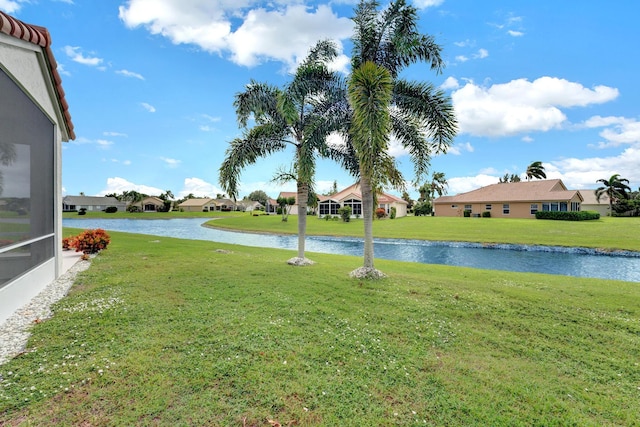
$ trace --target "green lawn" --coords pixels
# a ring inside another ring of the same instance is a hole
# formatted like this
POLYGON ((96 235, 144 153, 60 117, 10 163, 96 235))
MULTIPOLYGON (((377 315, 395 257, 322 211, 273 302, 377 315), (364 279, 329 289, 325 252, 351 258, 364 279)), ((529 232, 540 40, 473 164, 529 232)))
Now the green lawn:
MULTIPOLYGON (((410 216, 393 220, 387 219, 374 221, 373 228, 375 237, 433 240, 438 241, 465 241, 487 243, 503 243, 569 246, 640 251, 640 218, 614 218, 608 217, 593 221, 560 221, 525 219, 471 218, 419 217, 410 216)), ((288 233, 297 233, 297 216, 290 216, 287 222, 282 222, 281 216, 253 216, 245 213, 234 217, 229 217, 209 222, 209 226, 259 232, 288 233)), ((309 216, 307 223, 307 234, 343 236, 344 235, 363 236, 363 220, 352 220, 348 223, 340 221, 327 221, 309 216)))
MULTIPOLYGON (((71 293, 54 307, 55 317, 34 326, 27 352, 0 367, 0 425, 270 426, 269 419, 287 426, 638 426, 638 404, 640 398, 640 289, 638 283, 480 270, 378 260, 375 265, 390 276, 373 282, 350 279, 347 274, 362 263, 360 258, 313 253, 314 266, 292 267, 285 262, 294 252, 112 232, 112 244, 92 261, 91 269, 79 275, 71 293)), ((376 222, 377 234, 383 224, 444 224, 430 217, 376 222)))

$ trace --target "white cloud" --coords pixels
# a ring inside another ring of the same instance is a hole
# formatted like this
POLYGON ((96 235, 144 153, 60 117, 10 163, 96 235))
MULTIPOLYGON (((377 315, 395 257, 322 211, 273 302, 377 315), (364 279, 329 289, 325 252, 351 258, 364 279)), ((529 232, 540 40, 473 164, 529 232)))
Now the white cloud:
POLYGON ((170 168, 176 168, 180 165, 181 161, 181 160, 174 159, 172 158, 160 157, 161 160, 170 168))
POLYGON ((522 137, 521 141, 529 143, 534 141, 535 140, 531 137, 527 135, 523 137, 522 137))
POLYGON ((106 136, 119 137, 126 137, 129 135, 122 133, 110 131, 106 131, 102 134, 106 136))
POLYGON ((79 137, 74 140, 70 141, 69 140, 69 144, 76 145, 95 145, 99 148, 106 149, 113 145, 114 142, 108 140, 102 139, 91 139, 84 137, 79 137))
POLYGON ((474 41, 467 39, 466 40, 452 43, 456 46, 460 47, 464 47, 473 46, 475 45, 475 41, 474 41))
POLYGON ((20 10, 22 1, 2 0, 0 0, 0 10, 10 14, 17 12, 20 10))
POLYGON ((465 62, 469 60, 469 58, 463 55, 459 55, 455 57, 455 60, 458 62, 465 62))
POLYGON ((149 112, 151 113, 155 113, 156 112, 156 108, 153 106, 145 102, 142 102, 140 105, 149 112))
POLYGON ((488 50, 480 48, 477 53, 473 55, 473 58, 476 59, 483 59, 489 56, 488 50))
POLYGON ((119 7, 119 18, 131 29, 142 25, 150 32, 167 38, 175 44, 193 44, 208 52, 227 54, 233 62, 246 66, 254 66, 266 60, 282 61, 292 67, 307 54, 308 49, 318 40, 327 38, 341 40, 350 37, 353 25, 350 19, 339 17, 326 5, 319 5, 314 9, 294 1, 282 0, 259 7, 250 8, 259 3, 254 0, 224 0, 213 2, 206 0, 129 0, 127 4, 119 7))
POLYGON ((137 192, 149 195, 161 195, 164 191, 158 188, 141 184, 136 184, 119 177, 107 178, 106 188, 97 194, 97 196, 103 196, 107 194, 114 193, 121 193, 125 191, 137 191, 137 192))
POLYGON ((193 178, 186 178, 184 181, 184 186, 182 190, 177 194, 179 198, 185 197, 191 193, 197 197, 214 197, 218 194, 222 194, 224 192, 220 188, 213 184, 211 184, 199 178, 191 177, 193 178))
POLYGON ((584 126, 588 128, 607 127, 599 135, 606 140, 598 145, 601 148, 613 147, 625 144, 636 144, 640 143, 640 122, 634 119, 629 119, 622 117, 608 116, 610 117, 593 116, 583 123, 584 126))
POLYGON ((100 65, 104 60, 95 56, 87 56, 81 52, 81 48, 67 45, 68 46, 64 46, 64 51, 67 56, 73 61, 85 65, 92 66, 96 66, 100 65))
POLYGON ((97 138, 96 143, 99 147, 103 149, 107 149, 114 144, 112 141, 102 139, 98 139, 97 138))
POLYGON ((443 0, 414 0, 413 5, 414 3, 414 6, 420 9, 425 9, 429 7, 436 7, 440 5, 445 1, 443 0))
POLYGON ((521 31, 509 30, 508 29, 507 33, 512 36, 515 37, 520 37, 524 35, 524 32, 521 31))
POLYGON ((443 83, 440 87, 441 89, 445 90, 452 89, 456 89, 460 87, 458 80, 453 77, 448 77, 443 83))
MULTIPOLYGON (((62 75, 69 76, 71 76, 71 73, 66 70, 65 69, 63 64, 58 63, 57 68, 58 73, 62 75)), ((1 1, 3 0, 0 0, 1 1)))
POLYGON ((566 117, 560 108, 583 106, 607 102, 616 98, 619 93, 617 89, 605 86, 597 86, 592 89, 586 88, 580 84, 553 77, 541 77, 531 82, 525 79, 517 79, 504 84, 498 84, 488 87, 479 86, 472 82, 453 92, 452 97, 461 132, 479 136, 503 136, 534 131, 546 131, 559 127, 566 121, 566 117))
POLYGON ((448 154, 457 155, 461 155, 463 151, 464 152, 474 152, 474 147, 468 142, 464 143, 459 143, 454 145, 450 147, 447 151, 448 154))
POLYGON ((130 77, 135 78, 142 80, 146 80, 145 79, 141 74, 137 73, 124 69, 116 71, 116 73, 122 75, 126 77, 130 77))
POLYGON ((499 176, 481 173, 475 176, 447 178, 448 186, 448 194, 453 195, 470 191, 478 188, 497 183, 499 180, 499 176))

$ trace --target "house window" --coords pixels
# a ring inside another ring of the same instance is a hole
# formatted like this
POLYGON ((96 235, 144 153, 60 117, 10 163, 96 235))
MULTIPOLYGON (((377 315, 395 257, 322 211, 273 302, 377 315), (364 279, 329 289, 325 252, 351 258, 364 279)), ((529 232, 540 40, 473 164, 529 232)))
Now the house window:
POLYGON ((558 211, 559 209, 559 204, 556 202, 552 202, 550 203, 551 211, 558 211))
POLYGON ((453 209, 455 209, 459 206, 456 204, 452 204, 451 207, 453 209))
POLYGON ((530 213, 531 215, 535 215, 538 210, 538 204, 531 204, 530 209, 530 213))
POLYGON ((560 211, 564 212, 568 211, 568 203, 566 202, 560 202, 560 211))
POLYGON ((329 201, 324 201, 319 203, 319 212, 320 216, 327 215, 338 215, 338 210, 340 207, 339 203, 336 202, 331 200, 327 200, 329 201))
POLYGON ((542 211, 551 211, 549 202, 543 202, 542 205, 542 211))
POLYGON ((470 210, 468 211, 472 210, 472 205, 470 204, 466 204, 464 208, 466 210, 470 210))
POLYGON ((578 202, 571 202, 571 211, 580 211, 580 203, 578 202))
POLYGON ((351 208, 352 215, 362 215, 362 203, 360 200, 354 199, 349 199, 344 202, 343 205, 344 206, 352 207, 351 208))
POLYGON ((510 213, 510 205, 508 204, 503 204, 503 214, 505 215, 509 215, 510 213))
POLYGON ((491 211, 492 205, 490 204, 486 204, 485 206, 485 210, 487 211, 491 211))

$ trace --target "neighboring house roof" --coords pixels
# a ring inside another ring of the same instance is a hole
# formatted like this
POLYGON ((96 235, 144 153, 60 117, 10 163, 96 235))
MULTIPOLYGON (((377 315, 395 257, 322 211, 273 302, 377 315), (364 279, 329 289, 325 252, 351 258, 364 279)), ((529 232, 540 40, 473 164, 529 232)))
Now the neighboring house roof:
MULTIPOLYGON (((361 190, 359 184, 355 183, 339 192, 328 197, 332 200, 342 201, 354 198, 362 199, 362 195, 361 190)), ((377 199, 378 203, 391 203, 408 204, 404 199, 397 197, 387 193, 382 192, 377 194, 377 199)))
POLYGON ((191 198, 193 199, 188 199, 178 205, 180 207, 201 207, 215 200, 208 198, 191 198))
POLYGON ((596 189, 590 189, 586 190, 579 190, 579 191, 583 198, 583 204, 590 205, 596 205, 598 204, 609 205, 609 198, 606 193, 602 194, 599 201, 598 201, 595 193, 596 189))
POLYGON ((57 64, 50 46, 52 45, 51 37, 47 29, 43 27, 27 24, 0 11, 0 32, 10 36, 39 46, 43 48, 49 69, 49 73, 53 83, 56 94, 59 107, 64 119, 64 123, 69 139, 73 140, 77 137, 74 132, 74 126, 72 122, 68 104, 65 98, 65 93, 62 87, 62 80, 57 70, 57 64))
POLYGON ((494 184, 471 191, 453 196, 443 196, 434 200, 433 204, 454 203, 479 203, 502 202, 554 201, 564 201, 573 199, 577 194, 582 201, 582 196, 578 190, 568 190, 559 178, 551 180, 543 180, 527 181, 511 183, 500 183, 494 184))
POLYGON ((83 196, 64 196, 63 199, 63 203, 70 205, 115 205, 125 203, 118 201, 115 197, 83 196))
POLYGON ((163 205, 164 203, 164 201, 163 200, 159 198, 154 196, 150 196, 145 198, 140 201, 141 204, 151 203, 159 205, 163 205))

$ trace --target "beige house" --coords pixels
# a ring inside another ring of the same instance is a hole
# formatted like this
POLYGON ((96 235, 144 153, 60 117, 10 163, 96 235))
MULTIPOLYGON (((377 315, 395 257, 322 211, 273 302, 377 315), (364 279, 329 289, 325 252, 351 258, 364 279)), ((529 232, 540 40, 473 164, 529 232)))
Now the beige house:
POLYGON ((17 309, 23 306, 61 274, 63 269, 62 238, 62 142, 75 139, 74 128, 52 48, 52 38, 46 28, 27 24, 0 11, 0 156, 4 161, 0 163, 0 235, 0 324, 17 309))
POLYGON ((433 205, 436 216, 451 217, 464 217, 464 211, 470 211, 472 216, 481 216, 485 212, 490 212, 490 217, 505 218, 535 218, 536 211, 580 211, 583 200, 581 193, 577 190, 568 190, 560 179, 509 183, 499 183, 480 188, 469 192, 451 196, 444 196, 434 200, 433 205))
POLYGON ((163 211, 164 207, 164 201, 158 197, 152 196, 148 196, 143 199, 139 202, 131 204, 133 206, 137 206, 140 211, 145 212, 156 212, 163 211))
POLYGON ((207 198, 191 198, 193 199, 188 199, 178 205, 178 207, 181 211, 188 212, 201 212, 216 211, 216 206, 215 199, 207 198))
POLYGON ((595 188, 590 190, 580 190, 580 193, 583 198, 583 201, 581 207, 582 210, 594 211, 598 212, 602 216, 610 216, 610 211, 609 198, 607 194, 602 194, 598 202, 595 192, 595 188))
MULTIPOLYGON (((354 184, 330 196, 318 196, 318 216, 323 217, 327 215, 338 215, 338 209, 345 206, 351 207, 352 217, 358 217, 362 215, 362 196, 359 184, 354 184)), ((382 192, 377 195, 377 204, 376 209, 380 208, 384 209, 386 214, 390 215, 392 208, 396 208, 396 217, 403 217, 407 215, 407 209, 408 203, 404 200, 398 197, 382 192)))

